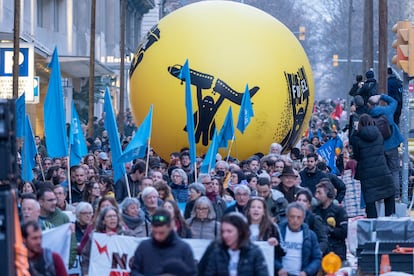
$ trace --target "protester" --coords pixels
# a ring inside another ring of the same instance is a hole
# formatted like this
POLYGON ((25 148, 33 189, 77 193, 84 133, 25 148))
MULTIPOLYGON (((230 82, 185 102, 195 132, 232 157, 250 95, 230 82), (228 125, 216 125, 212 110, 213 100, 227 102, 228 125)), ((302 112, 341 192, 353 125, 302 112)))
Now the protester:
POLYGON ((77 242, 79 245, 81 241, 86 232, 87 227, 92 224, 93 213, 93 209, 91 204, 86 202, 81 202, 76 206, 75 213, 76 217, 75 228, 75 233, 77 242))
POLYGON ((193 208, 191 213, 191 217, 186 221, 191 229, 193 238, 202 239, 208 239, 212 240, 219 236, 220 227, 220 223, 216 219, 216 215, 212 204, 210 200, 204 196, 200 196, 196 201, 193 208))
POLYGON ((315 196, 318 201, 319 205, 315 208, 314 213, 320 216, 325 224, 327 228, 328 240, 328 251, 331 251, 335 253, 340 257, 342 261, 346 260, 346 245, 345 241, 347 237, 348 225, 348 220, 346 212, 343 208, 333 203, 335 196, 335 189, 328 179, 323 179, 316 187, 316 191, 315 196))
POLYGON ((29 271, 31 275, 39 275, 64 276, 68 275, 66 269, 65 265, 62 259, 59 254, 53 252, 49 249, 42 247, 42 232, 39 224, 35 221, 28 221, 22 225, 21 230, 22 232, 23 242, 27 249, 29 262, 29 271))
MULTIPOLYGON (((99 233, 104 233, 110 236, 115 235, 121 235, 125 234, 130 235, 130 232, 124 228, 121 224, 121 219, 119 211, 114 207, 110 206, 102 209, 99 214, 95 222, 94 232, 99 233)), ((90 260, 90 253, 92 244, 91 243, 92 239, 90 237, 88 242, 83 249, 82 252, 81 266, 83 275, 88 275, 89 266, 90 260)), ((92 235, 92 233, 89 234, 92 235)))
POLYGON ((303 189, 296 194, 296 202, 300 203, 304 207, 305 211, 305 219, 304 221, 309 227, 316 235, 318 239, 319 244, 321 251, 323 254, 327 253, 328 245, 328 239, 326 226, 323 222, 321 216, 317 215, 312 212, 312 196, 311 192, 307 189, 303 189))
POLYGON ((361 181, 362 192, 366 205, 367 218, 374 218, 378 217, 375 202, 383 199, 385 207, 385 215, 389 216, 395 213, 395 189, 391 172, 387 164, 383 143, 383 138, 380 132, 369 115, 363 114, 360 118, 357 133, 351 137, 351 141, 353 152, 353 158, 357 161, 357 166, 355 178, 361 181))
POLYGON ((140 208, 140 203, 138 199, 134 198, 125 198, 122 202, 120 206, 122 211, 121 213, 121 217, 126 226, 129 230, 129 235, 136 237, 146 237, 145 224, 145 216, 144 212, 140 208))
POLYGON ((163 208, 159 208, 153 214, 151 223, 152 229, 151 239, 142 241, 136 249, 131 267, 131 276, 146 275, 159 275, 163 273, 167 264, 173 260, 184 263, 185 264, 179 274, 185 276, 192 276, 197 274, 197 270, 195 266, 193 253, 188 244, 181 240, 175 232, 170 212, 163 208))
POLYGON ((186 222, 177 204, 174 200, 170 200, 166 199, 168 200, 163 201, 162 205, 160 206, 168 210, 171 214, 172 220, 174 223, 176 233, 182 238, 192 238, 192 233, 190 228, 186 222))
POLYGON ((259 247, 251 242, 249 238, 250 236, 249 226, 247 220, 242 214, 233 212, 225 215, 222 219, 221 230, 221 238, 215 241, 208 247, 201 260, 199 266, 199 271, 202 271, 202 274, 207 276, 214 275, 233 275, 256 276, 265 276, 269 275, 268 269, 262 252, 259 247))
POLYGON ((201 197, 201 196, 205 196, 205 190, 206 190, 203 184, 195 182, 196 183, 193 183, 188 186, 189 194, 189 199, 185 207, 184 214, 184 218, 186 219, 190 218, 194 205, 197 199, 201 197))
POLYGON ((294 202, 288 205, 286 210, 287 216, 287 220, 280 225, 282 243, 282 247, 286 254, 276 259, 275 266, 275 275, 284 276, 290 275, 311 276, 317 274, 321 266, 321 261, 322 257, 317 238, 314 232, 310 230, 306 223, 304 223, 305 215, 305 210, 301 204, 294 202))

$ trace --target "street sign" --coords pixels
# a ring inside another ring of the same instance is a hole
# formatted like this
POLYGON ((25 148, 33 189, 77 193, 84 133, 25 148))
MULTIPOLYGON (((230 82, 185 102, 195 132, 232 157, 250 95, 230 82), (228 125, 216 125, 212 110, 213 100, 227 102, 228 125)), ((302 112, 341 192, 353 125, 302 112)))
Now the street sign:
MULTIPOLYGON (((26 103, 34 103, 34 88, 33 84, 34 76, 34 49, 33 45, 26 43, 20 43, 19 64, 19 71, 18 94, 19 96, 25 92, 26 103)), ((9 99, 13 98, 13 43, 0 43, 0 99, 9 99)))

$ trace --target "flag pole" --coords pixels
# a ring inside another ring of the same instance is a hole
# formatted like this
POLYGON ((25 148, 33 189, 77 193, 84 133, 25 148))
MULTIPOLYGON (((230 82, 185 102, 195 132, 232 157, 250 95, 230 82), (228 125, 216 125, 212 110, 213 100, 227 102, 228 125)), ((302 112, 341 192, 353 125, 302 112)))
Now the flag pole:
POLYGON ((150 144, 150 138, 148 139, 147 150, 146 166, 145 175, 146 178, 148 176, 149 166, 149 160, 150 144))
POLYGON ((129 181, 127 176, 127 172, 126 174, 124 174, 126 186, 127 188, 128 197, 131 198, 131 194, 129 185, 129 181))
POLYGON ((226 158, 227 162, 228 162, 230 155, 231 151, 235 138, 234 134, 233 134, 229 148, 227 156, 227 160, 226 158))
MULTIPOLYGON (((70 159, 71 145, 71 141, 69 141, 68 150, 68 154, 67 159, 68 157, 67 164, 67 173, 68 191, 68 197, 69 203, 71 206, 72 202, 72 197, 71 186, 70 169, 70 159)), ((69 127, 70 129, 70 133, 72 133, 73 129, 73 124, 71 119, 69 127)), ((70 112, 70 114, 69 118, 72 118, 72 107, 69 112, 70 112)))
POLYGON ((68 157, 67 164, 67 174, 68 190, 68 195, 69 203, 71 206, 72 202, 72 197, 71 186, 70 169, 70 156, 71 146, 69 143, 68 154, 67 159, 68 157))
MULTIPOLYGON (((42 176, 43 182, 45 182, 45 178, 43 170, 43 166, 42 165, 43 159, 42 159, 39 164, 42 176)), ((40 153, 39 155, 41 156, 40 153)))

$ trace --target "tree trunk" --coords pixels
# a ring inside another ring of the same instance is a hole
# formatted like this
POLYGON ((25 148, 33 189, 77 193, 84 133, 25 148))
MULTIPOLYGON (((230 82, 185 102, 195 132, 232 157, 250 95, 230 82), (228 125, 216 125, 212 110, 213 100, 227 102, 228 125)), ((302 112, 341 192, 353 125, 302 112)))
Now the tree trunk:
POLYGON ((364 20, 363 43, 363 56, 362 71, 365 72, 369 70, 371 68, 373 68, 373 0, 365 0, 364 5, 364 20))
POLYGON ((387 88, 387 42, 388 44, 387 38, 388 34, 387 30, 388 22, 388 6, 387 0, 379 0, 379 34, 378 38, 379 40, 379 53, 378 76, 378 92, 383 92, 388 93, 387 88))
POLYGON ((124 126, 125 94, 125 38, 126 4, 126 0, 121 0, 121 7, 120 30, 120 90, 119 101, 118 126, 119 131, 123 136, 124 132, 124 126))

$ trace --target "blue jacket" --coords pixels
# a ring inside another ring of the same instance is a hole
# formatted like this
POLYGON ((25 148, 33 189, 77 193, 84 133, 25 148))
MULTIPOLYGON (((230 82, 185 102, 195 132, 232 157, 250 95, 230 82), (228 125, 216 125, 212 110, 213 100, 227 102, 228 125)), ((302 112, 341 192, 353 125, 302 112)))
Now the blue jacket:
POLYGON ((387 105, 385 106, 376 106, 371 109, 369 113, 372 117, 377 117, 381 115, 385 115, 387 119, 390 124, 392 131, 391 137, 384 141, 384 151, 388 151, 398 147, 403 142, 403 138, 398 127, 394 121, 394 114, 396 110, 398 102, 390 96, 385 94, 381 94, 380 100, 386 101, 387 105))
MULTIPOLYGON (((321 267, 322 254, 320 250, 319 244, 315 233, 309 229, 309 228, 305 222, 302 226, 303 235, 302 258, 302 264, 301 271, 307 272, 305 273, 310 276, 312 275, 316 275, 321 267)), ((286 236, 287 222, 283 222, 280 226, 282 245, 283 248, 283 242, 286 236)), ((284 267, 282 265, 282 260, 283 256, 275 259, 275 272, 277 272, 284 267)))

